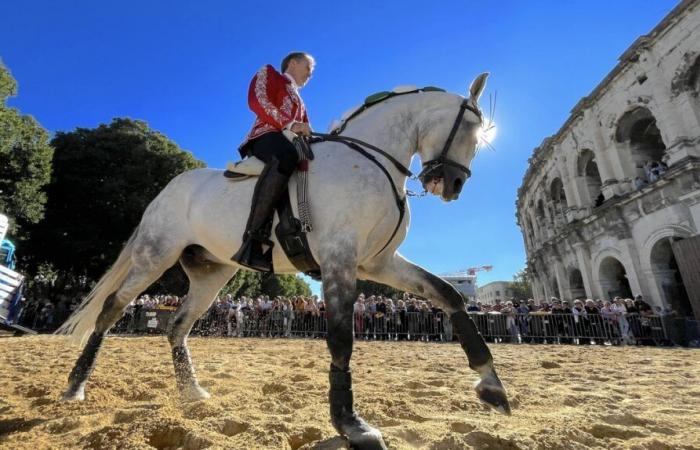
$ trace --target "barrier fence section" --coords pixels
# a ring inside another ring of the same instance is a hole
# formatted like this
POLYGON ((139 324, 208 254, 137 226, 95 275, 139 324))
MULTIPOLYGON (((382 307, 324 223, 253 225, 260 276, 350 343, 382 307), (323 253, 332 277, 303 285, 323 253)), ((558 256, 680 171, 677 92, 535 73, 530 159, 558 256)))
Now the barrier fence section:
MULTIPOLYGON (((479 331, 488 342, 520 343, 601 344, 645 343, 651 345, 669 344, 677 326, 666 317, 631 314, 609 318, 599 315, 575 316, 571 314, 541 314, 535 313, 510 315, 487 313, 469 313, 479 331)), ((191 334, 200 336, 259 337, 300 337, 317 338, 326 337, 326 313, 275 310, 260 312, 252 310, 223 310, 211 309, 193 325, 191 334)), ((451 324, 446 314, 441 312, 401 312, 387 314, 354 314, 354 337, 359 340, 410 340, 450 342, 455 339, 451 324)), ((113 334, 165 334, 175 316, 173 308, 163 309, 141 309, 129 310, 111 330, 113 334)), ((677 336, 672 342, 680 343, 677 336)))

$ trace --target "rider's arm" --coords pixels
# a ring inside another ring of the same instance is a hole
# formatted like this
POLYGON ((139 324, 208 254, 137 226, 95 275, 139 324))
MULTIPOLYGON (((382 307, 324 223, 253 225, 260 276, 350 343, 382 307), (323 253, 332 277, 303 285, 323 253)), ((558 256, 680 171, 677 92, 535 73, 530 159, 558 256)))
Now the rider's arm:
MULTIPOLYGON (((273 68, 269 65, 260 69, 256 74, 251 82, 249 89, 248 101, 250 109, 263 121, 271 125, 280 130, 292 125, 294 119, 291 115, 291 111, 286 112, 274 105, 271 99, 273 94, 273 90, 277 87, 275 84, 275 73, 273 68)), ((284 89, 284 84, 279 86, 284 89)))

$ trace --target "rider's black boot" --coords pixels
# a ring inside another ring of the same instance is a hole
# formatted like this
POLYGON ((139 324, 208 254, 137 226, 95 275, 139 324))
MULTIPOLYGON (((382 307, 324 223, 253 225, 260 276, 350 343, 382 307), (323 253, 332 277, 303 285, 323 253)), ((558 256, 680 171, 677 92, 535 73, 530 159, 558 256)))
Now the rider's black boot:
POLYGON ((278 162, 274 160, 266 166, 258 180, 254 190, 250 215, 246 227, 241 248, 231 259, 239 264, 252 269, 264 272, 269 272, 273 271, 271 253, 270 228, 269 223, 274 209, 280 197, 286 190, 289 177, 278 172, 278 162), (262 244, 270 245, 270 251, 263 253, 262 244))

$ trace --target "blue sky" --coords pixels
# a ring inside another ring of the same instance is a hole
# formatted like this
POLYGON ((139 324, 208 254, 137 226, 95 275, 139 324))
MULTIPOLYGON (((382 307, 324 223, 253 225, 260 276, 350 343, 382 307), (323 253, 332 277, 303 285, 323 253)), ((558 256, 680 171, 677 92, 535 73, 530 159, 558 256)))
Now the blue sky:
POLYGON ((4 3, 0 31, 0 56, 19 82, 20 94, 9 103, 36 118, 50 131, 90 127, 124 116, 144 120, 212 167, 223 167, 226 161, 236 157, 236 148, 254 120, 246 105, 247 86, 253 73, 266 62, 276 64, 291 49, 311 52, 318 60, 314 77, 302 92, 315 129, 325 131, 334 118, 372 93, 405 84, 432 85, 465 95, 472 79, 484 70, 492 73, 481 105, 488 109, 488 94, 498 93, 496 151, 482 151, 472 165, 473 176, 457 202, 445 203, 433 198, 411 199, 412 221, 408 237, 400 249, 406 257, 439 274, 477 265, 492 264, 495 270, 479 275, 479 285, 495 280, 507 280, 526 263, 521 234, 515 222, 515 196, 533 148, 559 129, 578 100, 589 93, 616 64, 617 59, 637 37, 650 31, 678 2, 666 0, 481 1, 443 1, 267 2, 264 8, 256 2, 197 1, 123 1, 118 2, 13 0, 4 3))

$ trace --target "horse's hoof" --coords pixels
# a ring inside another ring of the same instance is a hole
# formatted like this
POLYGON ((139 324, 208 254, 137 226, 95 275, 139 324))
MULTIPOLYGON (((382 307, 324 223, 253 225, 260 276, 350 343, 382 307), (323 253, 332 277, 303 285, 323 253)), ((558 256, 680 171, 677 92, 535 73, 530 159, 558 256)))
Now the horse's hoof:
POLYGON ((181 395, 184 402, 194 402, 209 399, 211 396, 205 389, 198 385, 193 385, 183 390, 181 395))
POLYGON ((505 415, 511 415, 511 411, 506 391, 501 382, 495 374, 486 377, 478 381, 475 386, 476 393, 481 402, 497 411, 498 412, 505 415))
POLYGON ((341 415, 332 420, 333 424, 340 434, 346 438, 351 449, 358 450, 387 450, 387 447, 380 432, 365 422, 354 410, 351 414, 345 415, 341 415))
POLYGON ((347 436, 350 448, 354 450, 387 450, 387 447, 380 432, 373 428, 369 427, 369 429, 363 432, 350 435, 347 436))
POLYGON ((85 401, 85 395, 84 388, 79 389, 75 390, 70 389, 63 393, 59 400, 62 402, 81 401, 85 401))

